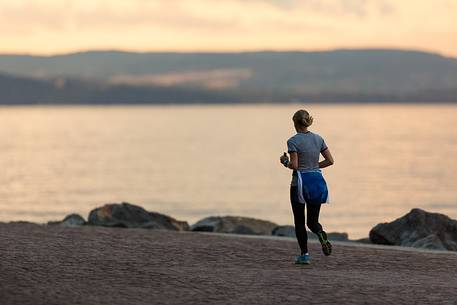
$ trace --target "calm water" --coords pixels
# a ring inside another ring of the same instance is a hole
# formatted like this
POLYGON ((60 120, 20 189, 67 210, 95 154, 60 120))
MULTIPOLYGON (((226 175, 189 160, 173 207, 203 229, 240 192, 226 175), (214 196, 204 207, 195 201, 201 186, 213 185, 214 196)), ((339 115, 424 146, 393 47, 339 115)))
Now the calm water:
MULTIPOLYGON (((241 215, 271 220, 280 224, 292 224, 292 216, 288 196, 290 173, 278 161, 288 137, 294 134, 290 116, 299 106, 250 105, 246 106, 137 106, 102 107, 0 107, 0 221, 23 220, 44 222, 76 211, 86 217, 90 209, 108 202, 128 201, 191 222, 210 215, 241 215)), ((457 106, 447 105, 432 106, 416 105, 307 105, 307 109, 316 117, 312 130, 324 136, 337 163, 324 171, 330 187, 331 204, 322 209, 322 222, 328 231, 346 231, 353 238, 367 236, 369 229, 377 223, 392 220, 417 207, 446 214, 457 219, 457 162, 453 159, 457 152, 457 106)))

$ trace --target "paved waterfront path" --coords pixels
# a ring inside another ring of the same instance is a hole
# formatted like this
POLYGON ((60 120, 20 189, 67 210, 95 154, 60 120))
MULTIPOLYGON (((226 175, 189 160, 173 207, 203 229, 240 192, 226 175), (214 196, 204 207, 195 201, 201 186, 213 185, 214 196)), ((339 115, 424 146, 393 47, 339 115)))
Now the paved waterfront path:
POLYGON ((132 229, 89 227, 68 228, 55 226, 51 227, 20 223, 0 224, 0 305, 15 304, 60 304, 123 304, 283 304, 442 304, 457 305, 457 253, 409 251, 388 248, 356 247, 349 244, 336 244, 332 256, 324 258, 317 243, 311 243, 312 266, 294 266, 293 259, 298 250, 297 244, 289 239, 248 238, 183 232, 132 229))

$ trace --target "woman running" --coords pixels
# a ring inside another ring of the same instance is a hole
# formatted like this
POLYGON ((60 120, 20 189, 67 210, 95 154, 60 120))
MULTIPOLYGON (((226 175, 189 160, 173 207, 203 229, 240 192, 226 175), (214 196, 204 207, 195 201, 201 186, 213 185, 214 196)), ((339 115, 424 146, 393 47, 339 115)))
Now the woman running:
POLYGON ((325 142, 321 136, 308 130, 308 128, 313 122, 313 118, 306 110, 298 110, 293 117, 294 124, 297 134, 290 138, 287 142, 288 152, 290 155, 290 160, 285 152, 280 158, 280 162, 286 167, 293 170, 292 179, 290 190, 290 199, 294 216, 295 230, 297 240, 301 250, 301 255, 296 257, 296 264, 310 264, 310 257, 307 246, 307 233, 305 225, 305 216, 304 212, 306 204, 307 216, 306 214, 308 228, 317 235, 322 246, 323 253, 327 256, 331 254, 332 248, 325 232, 319 222, 319 215, 321 204, 328 202, 328 191, 327 186, 320 169, 334 164, 333 158, 325 142), (319 162, 319 157, 320 153, 324 157, 323 161, 319 162))

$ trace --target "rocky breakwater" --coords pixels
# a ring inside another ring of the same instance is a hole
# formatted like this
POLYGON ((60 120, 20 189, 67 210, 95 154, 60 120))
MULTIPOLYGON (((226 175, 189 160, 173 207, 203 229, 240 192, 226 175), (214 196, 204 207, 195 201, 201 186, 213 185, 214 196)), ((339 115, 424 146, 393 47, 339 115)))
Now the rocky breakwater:
POLYGON ((169 216, 155 212, 148 212, 142 207, 123 202, 120 204, 107 204, 93 210, 89 213, 88 222, 89 225, 112 227, 139 228, 156 229, 163 229, 179 231, 185 231, 189 229, 188 223, 184 221, 179 221, 169 216))
POLYGON ((79 226, 87 224, 87 223, 83 217, 81 215, 77 214, 69 214, 71 215, 67 215, 62 221, 50 221, 49 220, 48 225, 53 225, 72 226, 79 226))
MULTIPOLYGON (((191 231, 198 231, 224 233, 258 235, 267 235, 289 237, 295 237, 295 230, 294 226, 285 225, 279 226, 272 222, 259 219, 235 216, 213 217, 215 216, 205 218, 192 225, 190 228, 191 231)), ((346 233, 331 232, 327 234, 330 240, 339 241, 349 241, 348 234, 346 233)), ((308 232, 308 237, 311 239, 318 239, 314 233, 308 232)))
MULTIPOLYGON (((294 227, 289 225, 280 226, 270 221, 246 217, 232 216, 215 216, 207 217, 198 221, 190 227, 186 221, 180 221, 170 216, 155 212, 150 212, 139 206, 123 202, 106 204, 90 211, 87 222, 82 216, 75 214, 70 214, 61 221, 50 221, 47 225, 76 226, 96 226, 168 230, 225 233, 239 234, 295 237, 294 227)), ((400 218, 389 223, 382 223, 375 226, 369 233, 369 238, 353 241, 356 242, 401 246, 430 249, 457 251, 457 220, 454 220, 443 214, 431 213, 417 208, 400 218)), ((347 233, 327 232, 329 239, 335 241, 350 241, 347 233)), ((308 232, 309 239, 316 238, 315 234, 308 232)))
POLYGON ((192 225, 190 228, 191 231, 202 231, 206 232, 227 233, 240 234, 263 235, 271 235, 274 228, 278 225, 272 222, 253 218, 233 216, 226 216, 222 217, 216 216, 205 218, 192 225))
POLYGON ((445 215, 437 213, 432 213, 416 208, 411 210, 408 214, 389 223, 382 223, 377 225, 370 231, 369 236, 371 242, 377 244, 405 246, 410 247, 441 250, 446 250, 457 251, 457 220, 454 220, 445 215))
POLYGON ((186 231, 190 228, 186 221, 180 221, 170 216, 155 212, 150 212, 139 206, 124 202, 120 203, 112 203, 93 209, 89 214, 87 223, 79 214, 70 214, 61 221, 56 221, 48 222, 48 225, 58 225, 69 226, 86 225, 112 227, 134 228, 153 229, 161 229, 179 231, 186 231))
MULTIPOLYGON (((293 226, 281 226, 270 221, 247 217, 235 216, 213 216, 204 218, 198 221, 190 227, 186 221, 180 221, 170 216, 155 212, 150 212, 139 206, 125 202, 120 203, 110 203, 94 209, 89 213, 87 222, 82 216, 75 214, 70 214, 60 221, 49 221, 47 225, 74 226, 95 226, 114 227, 171 230, 180 231, 209 232, 254 235, 266 235, 295 237, 295 231, 293 226)), ((333 240, 344 241, 348 241, 347 233, 328 233, 329 238, 333 240)), ((315 234, 309 233, 309 238, 315 238, 315 234)))

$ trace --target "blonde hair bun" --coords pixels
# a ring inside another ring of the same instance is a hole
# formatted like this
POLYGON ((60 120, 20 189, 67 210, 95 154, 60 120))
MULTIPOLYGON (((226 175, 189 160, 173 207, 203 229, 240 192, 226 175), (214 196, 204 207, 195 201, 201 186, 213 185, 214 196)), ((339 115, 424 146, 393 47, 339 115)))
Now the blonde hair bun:
POLYGON ((312 125, 313 121, 313 117, 305 110, 299 110, 294 114, 293 118, 294 124, 298 125, 299 126, 308 127, 312 125))

